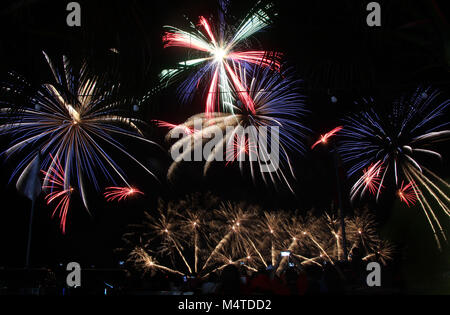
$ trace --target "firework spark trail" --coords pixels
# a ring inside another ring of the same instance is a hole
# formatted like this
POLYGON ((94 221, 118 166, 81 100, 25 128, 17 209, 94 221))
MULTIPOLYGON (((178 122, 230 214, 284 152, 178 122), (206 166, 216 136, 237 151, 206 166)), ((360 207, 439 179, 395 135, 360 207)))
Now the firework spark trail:
POLYGON ((371 194, 375 194, 379 192, 383 186, 382 187, 382 182, 380 179, 380 174, 383 169, 383 165, 382 161, 379 161, 374 164, 371 164, 368 168, 363 170, 363 175, 353 186, 351 190, 351 200, 354 200, 358 194, 362 197, 365 193, 367 189, 371 194))
POLYGON ((378 243, 379 241, 375 227, 377 226, 375 216, 366 209, 362 211, 358 210, 357 214, 352 218, 346 218, 346 223, 349 241, 355 244, 361 243, 363 245, 363 249, 367 252, 373 251, 374 245, 378 243))
POLYGON ((194 253, 195 257, 194 266, 195 273, 199 272, 198 271, 199 249, 198 238, 198 234, 196 230, 195 233, 194 239, 195 237, 194 244, 194 253))
MULTIPOLYGON (((182 251, 175 240, 170 236, 169 237, 172 241, 172 242, 176 249, 183 261, 186 266, 191 274, 192 274, 192 270, 184 255, 182 251)), ((170 233, 169 231, 168 233, 170 233)))
POLYGON ((321 258, 323 254, 331 264, 336 270, 341 278, 344 279, 345 279, 345 277, 342 271, 339 266, 335 264, 333 259, 329 256, 327 252, 319 242, 313 237, 311 233, 307 233, 308 236, 319 249, 322 253, 320 256, 321 258))
MULTIPOLYGON (((416 186, 413 186, 414 191, 415 191, 422 209, 433 232, 433 235, 437 244, 438 248, 441 249, 442 247, 435 226, 433 222, 434 221, 438 227, 442 237, 445 239, 446 237, 439 222, 436 217, 432 208, 429 204, 427 200, 423 197, 423 193, 419 192, 416 188, 416 186), (432 218, 429 217, 432 216, 432 218)), ((414 181, 413 175, 409 174, 408 169, 405 173, 405 175, 410 181, 414 181)), ((416 179, 420 182, 419 178, 416 179)))
POLYGON ((335 257, 336 255, 338 261, 342 259, 343 251, 341 246, 341 242, 339 234, 339 232, 341 224, 338 219, 334 217, 327 213, 326 213, 324 217, 325 223, 328 229, 333 236, 335 240, 335 257))
POLYGON ((257 154, 257 147, 253 140, 249 139, 250 138, 245 138, 245 134, 242 138, 239 134, 235 134, 234 140, 231 145, 226 146, 230 147, 226 152, 226 159, 227 161, 226 165, 235 161, 239 161, 241 162, 246 159, 242 156, 248 155, 248 156, 257 154))
POLYGON ((193 128, 188 127, 181 124, 178 125, 163 121, 159 120, 153 120, 157 125, 159 127, 163 127, 168 128, 171 130, 177 129, 181 128, 187 135, 193 134, 195 131, 195 129, 193 128))
POLYGON ((215 112, 215 110, 216 100, 218 96, 218 88, 219 68, 217 68, 214 73, 209 90, 206 102, 206 113, 211 117, 210 113, 215 112))
POLYGON ((62 231, 62 233, 65 234, 66 222, 70 201, 70 197, 72 192, 73 192, 73 188, 64 189, 64 170, 62 167, 58 158, 54 158, 50 153, 50 157, 52 160, 52 165, 47 171, 41 170, 41 171, 48 180, 47 185, 44 184, 42 188, 45 189, 50 189, 50 193, 45 196, 48 205, 54 201, 59 200, 52 214, 52 218, 58 211, 59 213, 60 224, 62 231))
POLYGON ((126 199, 131 196, 136 194, 140 194, 143 195, 143 192, 142 192, 135 188, 125 187, 106 187, 105 190, 104 196, 108 202, 114 201, 115 200, 120 201, 126 199))
POLYGON ((444 203, 435 192, 436 191, 440 194, 441 194, 445 197, 447 197, 441 190, 430 181, 429 181, 423 173, 419 172, 415 169, 415 168, 411 167, 409 169, 415 178, 417 178, 419 183, 426 188, 427 191, 434 199, 436 201, 447 216, 450 216, 450 212, 448 206, 444 204, 444 203))
MULTIPOLYGON (((448 189, 450 189, 450 184, 446 182, 445 181, 430 170, 427 168, 422 166, 422 167, 425 171, 431 175, 438 181, 448 189)), ((446 194, 445 196, 447 201, 450 201, 450 199, 446 194)))
MULTIPOLYGON (((422 173, 417 171, 414 167, 408 166, 406 168, 406 173, 408 177, 413 178, 426 189, 426 192, 438 203, 439 207, 448 217, 450 214, 449 207, 439 198, 439 194, 445 197, 447 196, 435 185, 422 173), (438 194, 434 192, 438 190, 438 194)), ((423 192, 419 191, 417 185, 414 185, 413 188, 415 191, 419 201, 426 215, 428 220, 432 226, 436 238, 437 238, 437 234, 432 221, 429 216, 431 216, 442 238, 447 242, 447 237, 437 217, 433 208, 425 198, 423 195, 423 192)))
POLYGON ((254 249, 261 261, 263 263, 266 268, 267 266, 267 264, 261 253, 256 246, 254 242, 250 239, 246 240, 251 244, 252 248, 254 249))
POLYGON ((375 259, 380 261, 384 264, 382 265, 387 265, 388 262, 391 258, 392 257, 395 250, 393 246, 387 242, 383 241, 379 241, 376 247, 375 248, 375 252, 369 254, 362 258, 365 261, 376 258, 375 259))
POLYGON ((218 267, 217 267, 209 272, 203 277, 205 278, 209 276, 209 275, 217 272, 225 268, 226 266, 230 264, 231 263, 226 263, 222 265, 218 267))
MULTIPOLYGON (((232 259, 226 258, 225 261, 225 263, 214 269, 205 274, 202 278, 206 278, 211 274, 215 273, 223 269, 227 266, 233 264, 239 263, 239 262, 247 259, 245 258, 238 259, 234 261, 232 259)), ((258 270, 246 264, 243 265, 243 267, 250 270, 254 272, 258 272, 258 270)))
POLYGON ((337 254, 338 260, 341 260, 344 253, 341 246, 341 242, 340 238, 338 234, 335 234, 336 242, 337 254))
POLYGON ((362 235, 362 233, 363 232, 359 231, 358 232, 360 236, 360 239, 363 246, 363 248, 367 249, 368 248, 364 238, 362 235))
POLYGON ((185 232, 184 238, 186 242, 186 236, 193 238, 194 254, 194 270, 196 274, 198 272, 199 254, 200 249, 199 244, 200 233, 199 230, 203 224, 201 209, 198 214, 188 210, 185 216, 180 216, 183 221, 182 226, 185 232))
MULTIPOLYGON (((160 75, 161 82, 167 85, 171 81, 176 79, 185 72, 197 70, 179 88, 182 100, 187 101, 193 97, 194 91, 199 88, 200 83, 210 76, 211 80, 207 85, 208 94, 206 101, 205 111, 208 116, 216 111, 216 105, 220 104, 225 111, 233 112, 232 104, 234 99, 233 95, 237 95, 249 111, 254 112, 253 100, 249 95, 248 88, 242 81, 233 68, 248 67, 252 65, 278 70, 280 69, 280 53, 253 50, 247 51, 240 49, 250 36, 269 26, 271 22, 266 12, 273 5, 254 10, 254 13, 244 19, 232 38, 222 32, 215 33, 215 29, 219 28, 223 30, 226 26, 222 24, 214 28, 204 16, 199 17, 199 28, 191 22, 191 30, 187 31, 171 26, 166 26, 167 30, 163 37, 164 48, 179 47, 192 50, 198 55, 192 59, 177 63, 176 68, 163 70, 160 75)), ((150 95, 146 95, 143 100, 147 99, 150 95)), ((149 94, 154 93, 150 90, 149 94)))
POLYGON ((341 243, 339 235, 334 231, 332 231, 333 236, 334 235, 336 242, 336 255, 338 260, 341 260, 343 253, 340 242, 341 243))
POLYGON ((367 188, 371 194, 374 194, 382 188, 382 186, 380 182, 380 174, 383 169, 382 164, 381 162, 379 165, 375 164, 374 166, 368 168, 364 173, 364 180, 365 186, 362 193, 363 195, 365 191, 367 188))
POLYGON ((417 200, 417 198, 416 193, 417 189, 415 189, 411 186, 415 185, 414 182, 410 182, 406 185, 405 186, 403 181, 402 180, 401 186, 397 193, 401 201, 406 203, 407 206, 410 207, 410 205, 414 205, 417 200))
POLYGON ((313 149, 319 144, 324 143, 324 144, 328 142, 329 139, 340 131, 340 130, 344 128, 341 126, 339 126, 326 133, 323 135, 321 135, 319 140, 314 143, 311 147, 311 149, 313 149))
MULTIPOLYGON (((186 148, 183 153, 178 155, 170 167, 167 176, 169 180, 171 180, 182 161, 190 160, 192 152, 201 151, 204 143, 205 139, 209 139, 210 134, 214 133, 219 128, 223 130, 227 125, 232 123, 236 119, 232 116, 225 117, 219 114, 216 119, 206 119, 204 114, 192 116, 188 121, 184 122, 186 126, 193 126, 197 120, 201 120, 202 126, 201 130, 187 137, 184 137, 174 143, 170 149, 171 152, 180 152, 180 150, 186 148)), ((174 136, 172 131, 168 133, 166 138, 170 139, 174 136)), ((209 156, 207 160, 213 159, 209 156)), ((225 138, 228 140, 229 135, 225 138)))
POLYGON ((297 258, 302 259, 301 265, 302 264, 312 263, 321 267, 323 266, 319 263, 315 261, 316 259, 320 258, 320 256, 312 258, 309 258, 302 255, 293 253, 292 255, 297 258))
POLYGON ((265 212, 261 220, 261 222, 258 226, 258 230, 261 232, 256 235, 257 239, 259 239, 262 245, 266 239, 269 238, 270 248, 270 254, 271 258, 270 260, 273 267, 276 263, 276 259, 277 253, 275 243, 276 240, 279 236, 280 231, 280 227, 284 224, 287 219, 284 213, 270 214, 265 212))
MULTIPOLYGON (((276 273, 282 272, 281 271, 285 266, 288 260, 288 257, 282 257, 282 258, 279 264, 277 270, 276 268, 276 273)), ((298 238, 294 237, 291 243, 287 249, 288 252, 292 252, 297 245, 297 239, 298 238)))
POLYGON ((309 233, 306 234, 309 236, 309 237, 318 248, 327 258, 332 265, 334 265, 334 263, 333 261, 325 250, 315 238, 309 233))
POLYGON ((235 232, 234 229, 230 229, 230 230, 218 243, 214 248, 204 264, 201 269, 202 270, 204 270, 209 264, 217 253, 229 242, 231 238, 233 233, 235 232))
MULTIPOLYGON (((450 215, 450 213, 447 206, 443 205, 438 196, 438 194, 445 199, 445 200, 448 204, 450 202, 450 198, 435 184, 425 176, 423 172, 417 172, 417 170, 413 169, 412 168, 412 172, 414 172, 416 176, 420 177, 422 179, 421 183, 431 192, 436 190, 437 194, 433 192, 433 196, 439 203, 444 211, 449 215, 450 215)), ((444 184, 448 189, 450 186, 441 179, 440 183, 444 184)), ((427 171, 425 168, 423 169, 427 171)))
MULTIPOLYGON (((225 68, 229 74, 232 82, 235 87, 235 92, 246 108, 250 113, 255 114, 255 105, 253 100, 250 96, 248 90, 241 80, 240 76, 238 76, 228 64, 229 63, 225 63, 225 68)), ((207 114, 211 115, 211 112, 207 112, 207 114)))
POLYGON ((275 247, 273 239, 271 239, 271 259, 272 265, 273 267, 276 263, 276 254, 275 247))
POLYGON ((52 214, 52 218, 56 214, 54 213, 59 212, 60 225, 62 230, 62 233, 65 234, 66 223, 69 206, 70 200, 70 196, 73 190, 73 188, 69 188, 69 189, 51 193, 46 196, 48 206, 53 200, 60 198, 59 202, 56 206, 53 213, 52 214))
POLYGON ((158 233, 167 241, 169 247, 173 246, 180 257, 190 273, 192 273, 192 270, 184 254, 183 255, 182 247, 180 243, 179 236, 174 230, 176 230, 175 219, 171 217, 170 212, 167 216, 161 213, 161 218, 155 222, 149 215, 148 217, 152 222, 152 227, 158 229, 158 233))
POLYGON ((185 275, 183 273, 178 271, 159 264, 150 256, 147 253, 144 249, 140 248, 136 248, 130 253, 130 258, 128 259, 134 263, 134 264, 138 266, 143 267, 144 271, 148 268, 150 269, 155 268, 159 269, 183 276, 185 275))

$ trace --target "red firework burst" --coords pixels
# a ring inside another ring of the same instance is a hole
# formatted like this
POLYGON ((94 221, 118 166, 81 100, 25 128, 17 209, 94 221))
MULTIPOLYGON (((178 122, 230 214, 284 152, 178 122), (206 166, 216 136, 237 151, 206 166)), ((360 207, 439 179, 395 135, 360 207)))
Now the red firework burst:
POLYGON ((164 127, 168 128, 172 130, 173 129, 179 128, 187 135, 193 134, 196 130, 183 125, 182 124, 178 125, 163 121, 159 120, 153 120, 157 125, 159 127, 164 127))
POLYGON ((338 127, 337 127, 325 134, 320 136, 320 139, 314 143, 311 147, 311 149, 312 149, 316 148, 314 147, 321 143, 327 143, 328 139, 335 135, 338 132, 344 127, 340 126, 338 127))
POLYGON ((115 200, 120 201, 126 199, 130 196, 137 194, 139 194, 143 195, 143 192, 142 192, 135 188, 129 187, 107 187, 105 190, 104 196, 108 202, 111 202, 115 200))
POLYGON ((45 196, 45 199, 48 205, 54 201, 58 202, 52 214, 52 218, 57 212, 59 213, 60 225, 63 234, 65 234, 66 220, 70 202, 70 198, 72 193, 74 189, 71 187, 65 189, 64 184, 65 173, 63 168, 57 156, 56 159, 50 154, 52 160, 52 164, 48 169, 48 171, 40 170, 44 175, 46 179, 46 184, 43 185, 43 189, 50 189, 50 193, 45 196))
POLYGON ((240 137, 237 133, 232 144, 227 150, 226 155, 227 165, 231 162, 233 162, 244 155, 247 155, 256 154, 257 150, 256 149, 256 145, 253 141, 248 138, 244 137, 240 137))
POLYGON ((418 199, 417 192, 418 191, 414 182, 412 181, 406 185, 405 186, 403 180, 400 188, 397 192, 397 194, 399 198, 402 202, 405 202, 408 207, 409 207, 415 204, 418 199))
POLYGON ((383 163, 374 163, 376 164, 371 164, 368 168, 363 170, 363 174, 362 178, 365 186, 364 190, 368 189, 371 194, 376 194, 379 189, 383 188, 383 186, 381 186, 381 173, 383 169, 382 164, 383 163))

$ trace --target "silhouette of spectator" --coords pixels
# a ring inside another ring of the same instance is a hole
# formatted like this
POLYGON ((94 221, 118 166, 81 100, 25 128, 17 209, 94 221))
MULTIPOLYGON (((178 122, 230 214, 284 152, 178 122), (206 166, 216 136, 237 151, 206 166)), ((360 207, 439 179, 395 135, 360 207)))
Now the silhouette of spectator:
POLYGON ((316 295, 320 294, 320 284, 319 280, 320 280, 322 274, 322 270, 320 266, 311 265, 306 269, 307 277, 307 281, 308 285, 307 290, 305 293, 307 295, 316 295))
POLYGON ((237 295, 241 293, 241 283, 240 274, 238 269, 235 265, 231 264, 225 267, 222 271, 220 277, 220 281, 218 289, 218 294, 229 295, 237 295))
POLYGON ((341 278, 338 272, 335 267, 329 264, 327 264, 324 269, 323 277, 323 281, 327 289, 327 293, 330 294, 335 294, 342 293, 343 288, 342 285, 341 278))
POLYGON ((351 257, 351 264, 353 283, 357 285, 361 285, 364 274, 364 263, 362 258, 363 258, 361 250, 357 247, 352 248, 351 257))
POLYGON ((288 295, 291 293, 289 289, 285 283, 286 282, 275 274, 274 274, 272 279, 271 282, 272 293, 276 295, 288 295))
POLYGON ((297 290, 299 295, 305 295, 308 289, 308 283, 307 274, 302 270, 301 270, 298 275, 297 282, 297 290))
POLYGON ((202 284, 201 289, 201 293, 205 295, 210 295, 216 293, 216 292, 218 285, 217 283, 219 279, 216 273, 211 273, 208 277, 208 279, 202 284))
POLYGON ((287 288, 288 288, 291 295, 297 295, 298 293, 298 278, 299 278, 298 274, 294 268, 288 268, 285 273, 285 281, 287 288))
POLYGON ((250 281, 249 285, 249 289, 252 294, 268 294, 272 293, 271 281, 268 272, 264 268, 260 268, 258 271, 250 281))

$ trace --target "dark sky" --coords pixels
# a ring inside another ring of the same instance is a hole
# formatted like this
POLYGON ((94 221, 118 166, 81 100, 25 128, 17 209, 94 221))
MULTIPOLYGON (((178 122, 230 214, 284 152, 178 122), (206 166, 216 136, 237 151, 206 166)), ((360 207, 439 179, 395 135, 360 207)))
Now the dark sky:
MULTIPOLYGON (((413 90, 420 84, 434 86, 449 93, 450 38, 449 25, 445 24, 450 15, 444 5, 448 1, 411 1, 401 0, 379 1, 382 7, 382 27, 372 29, 366 25, 366 4, 371 1, 281 1, 275 1, 279 12, 272 29, 257 35, 257 43, 265 48, 283 52, 287 64, 294 67, 304 82, 303 86, 310 114, 306 123, 313 131, 306 144, 311 145, 319 134, 334 128, 345 114, 359 109, 354 101, 366 96, 374 96, 382 103, 388 103, 403 93, 413 90), (337 96, 337 104, 330 101, 331 95, 337 96)), ((2 1, 0 5, 0 78, 4 80, 8 71, 16 71, 36 85, 50 79, 50 73, 41 52, 45 50, 55 60, 65 54, 78 61, 88 56, 96 70, 109 75, 122 84, 121 95, 139 98, 154 84, 156 75, 170 59, 171 55, 161 48, 162 25, 185 25, 184 14, 196 22, 198 15, 210 16, 217 12, 217 3, 211 0, 197 1, 79 1, 82 8, 82 27, 70 29, 65 22, 67 1, 2 1), (107 51, 113 47, 119 50, 119 56, 107 51)), ((118 205, 105 203, 100 195, 93 196, 93 218, 89 216, 75 197, 72 202, 66 235, 60 235, 57 220, 50 218, 51 212, 41 197, 38 203, 33 238, 33 260, 36 265, 53 265, 59 262, 78 261, 86 265, 113 266, 118 259, 111 250, 120 246, 120 238, 129 223, 139 222, 144 210, 151 210, 158 197, 176 198, 191 191, 212 190, 227 200, 248 199, 269 208, 327 209, 336 195, 333 162, 327 151, 321 150, 294 159, 298 180, 296 196, 251 182, 235 173, 218 169, 212 178, 203 180, 195 170, 187 170, 176 185, 170 185, 164 181, 164 173, 170 161, 166 153, 130 144, 130 149, 155 169, 162 180, 161 185, 135 170, 130 169, 130 176, 146 193, 144 198, 118 205)), ((8 184, 11 168, 17 160, 3 164, 0 180, 2 205, 0 213, 0 265, 21 266, 24 262, 30 203, 16 192, 13 184, 8 184)), ((144 120, 163 119, 180 122, 199 111, 199 105, 181 106, 172 88, 159 93, 141 110, 144 120)), ((229 12, 231 21, 237 20, 252 7, 254 1, 231 1, 229 12)), ((392 200, 387 200, 381 205, 370 205, 378 211, 382 223, 389 218, 392 200)), ((149 125, 146 129, 148 137, 163 144, 164 133, 149 125)), ((448 176, 448 160, 438 167, 444 176, 448 176)))

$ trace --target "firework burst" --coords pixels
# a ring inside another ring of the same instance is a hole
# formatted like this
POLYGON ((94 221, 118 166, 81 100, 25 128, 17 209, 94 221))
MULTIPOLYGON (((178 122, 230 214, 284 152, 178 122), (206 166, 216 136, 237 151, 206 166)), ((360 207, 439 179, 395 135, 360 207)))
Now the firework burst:
POLYGON ((450 215, 448 191, 450 185, 419 162, 421 157, 426 157, 441 160, 441 155, 433 149, 433 144, 447 140, 450 135, 450 130, 446 129, 449 123, 446 114, 450 103, 448 99, 441 101, 440 93, 430 88, 419 88, 409 97, 403 97, 393 103, 392 108, 386 112, 380 112, 373 108, 349 117, 345 120, 346 124, 340 134, 341 139, 338 150, 345 163, 349 166, 348 177, 359 176, 352 189, 352 199, 361 188, 366 189, 375 194, 377 201, 385 183, 393 182, 399 198, 409 206, 417 201, 420 205, 434 234, 435 239, 440 249, 440 239, 446 240, 446 236, 436 213, 440 209, 447 219, 450 215), (406 187, 402 184, 409 181, 406 187))
POLYGON ((341 126, 339 126, 326 133, 323 135, 321 135, 319 140, 314 143, 311 147, 311 149, 313 149, 319 144, 326 144, 329 140, 329 139, 337 134, 343 127, 341 126))
POLYGON ((271 24, 268 12, 273 9, 273 4, 263 5, 259 1, 253 10, 246 16, 237 28, 226 25, 223 18, 219 20, 218 25, 214 25, 206 18, 201 16, 197 25, 190 21, 190 30, 186 31, 172 26, 165 26, 167 30, 163 37, 164 48, 177 47, 188 49, 192 56, 190 59, 180 62, 173 68, 163 70, 160 76, 161 82, 167 85, 171 81, 178 79, 181 75, 187 72, 195 72, 178 89, 184 103, 191 99, 201 82, 209 81, 204 87, 207 92, 205 110, 207 116, 222 109, 232 113, 236 97, 242 102, 247 110, 253 112, 255 107, 253 99, 249 95, 248 87, 241 79, 235 67, 247 67, 251 65, 279 69, 280 65, 279 60, 281 54, 264 51, 250 50, 246 49, 248 39, 271 24))
POLYGON ((45 172, 44 186, 49 186, 50 177, 57 161, 62 161, 64 165, 63 190, 68 191, 73 183, 82 198, 85 208, 89 209, 86 194, 86 181, 92 183, 99 191, 97 176, 100 172, 113 182, 118 178, 131 188, 126 179, 125 173, 110 155, 109 150, 113 149, 134 162, 152 176, 152 172, 124 148, 115 137, 125 137, 155 144, 144 138, 136 124, 138 120, 123 116, 120 107, 124 102, 114 97, 117 86, 108 87, 103 79, 91 74, 85 62, 77 73, 68 58, 64 57, 62 71, 52 63, 48 56, 44 53, 56 83, 47 83, 32 92, 32 97, 27 94, 31 88, 22 78, 15 76, 16 82, 7 85, 4 90, 18 99, 25 97, 30 105, 23 106, 9 103, 7 108, 2 108, 0 115, 0 134, 10 135, 15 139, 3 153, 8 157, 29 150, 24 159, 18 163, 11 177, 12 178, 32 163, 38 153, 46 157, 42 162, 41 167, 45 172), (55 158, 50 158, 49 153, 55 158))
MULTIPOLYGON (((196 128, 196 132, 177 141, 171 147, 172 156, 177 155, 168 172, 168 178, 171 179, 174 175, 176 170, 183 161, 190 161, 193 153, 197 152, 203 152, 203 147, 207 144, 212 146, 204 167, 204 175, 206 175, 213 161, 236 160, 238 154, 239 167, 243 172, 244 165, 248 164, 252 178, 255 179, 256 172, 260 173, 264 181, 273 183, 280 182, 286 184, 291 191, 290 179, 295 178, 289 155, 292 151, 303 154, 305 150, 302 140, 309 129, 298 121, 308 112, 304 107, 304 97, 299 90, 300 81, 295 79, 293 72, 289 70, 279 73, 275 73, 267 69, 256 68, 249 72, 244 69, 240 69, 241 77, 251 87, 249 96, 254 100, 254 112, 247 111, 245 106, 240 106, 238 111, 234 114, 223 113, 201 114, 193 116, 182 124, 183 128, 196 128), (248 157, 236 150, 236 139, 240 139, 238 149, 242 148, 242 141, 248 157), (214 138, 211 143, 211 136, 219 134, 223 136, 214 138), (248 146, 244 145, 248 140, 248 146)), ((167 134, 167 139, 178 139, 180 135, 173 130, 167 134)))
MULTIPOLYGON (((290 251, 290 261, 299 266, 316 265, 321 266, 325 260, 337 268, 336 262, 344 258, 340 240, 341 234, 340 225, 337 219, 329 215, 323 217, 305 216, 282 211, 271 213, 262 211, 259 207, 245 203, 225 203, 218 205, 216 210, 208 211, 198 209, 194 211, 185 208, 186 201, 165 203, 161 202, 157 213, 147 215, 147 221, 138 227, 134 227, 132 232, 123 237, 130 249, 124 249, 132 265, 145 271, 152 270, 205 277, 210 273, 219 271, 229 264, 237 264, 255 272, 258 268, 272 266, 280 273, 287 267, 287 257, 280 257, 281 251, 290 251), (156 259, 161 262, 156 264, 156 259)), ((391 259, 393 248, 389 243, 381 240, 377 234, 374 218, 368 211, 360 211, 355 216, 346 218, 349 228, 347 245, 349 250, 359 247, 366 253, 364 259, 381 261, 385 263, 391 259)))
POLYGON ((143 193, 137 189, 136 188, 128 187, 107 187, 104 196, 108 202, 114 201, 115 200, 120 201, 126 199, 131 196, 134 195, 139 194, 143 195, 143 193))
POLYGON ((154 120, 154 121, 158 127, 162 127, 167 128, 171 130, 181 129, 186 135, 190 135, 196 132, 196 130, 192 128, 190 128, 181 124, 178 125, 163 121, 159 120, 154 120))
POLYGON ((227 162, 226 165, 235 161, 245 159, 245 156, 249 156, 257 153, 256 149, 256 145, 253 140, 252 140, 247 137, 242 137, 236 134, 233 142, 231 146, 226 146, 229 147, 226 152, 226 158, 227 162))
POLYGON ((380 160, 377 163, 369 165, 366 169, 363 170, 363 175, 353 186, 351 190, 351 200, 353 200, 359 193, 362 197, 367 190, 371 194, 376 195, 380 191, 382 187, 381 182, 381 174, 383 170, 383 164, 380 160))
POLYGON ((415 204, 417 200, 417 198, 416 194, 418 190, 417 189, 414 185, 414 182, 410 182, 406 185, 405 186, 403 181, 402 181, 400 189, 396 192, 400 200, 405 203, 409 207, 415 204))

